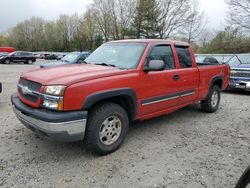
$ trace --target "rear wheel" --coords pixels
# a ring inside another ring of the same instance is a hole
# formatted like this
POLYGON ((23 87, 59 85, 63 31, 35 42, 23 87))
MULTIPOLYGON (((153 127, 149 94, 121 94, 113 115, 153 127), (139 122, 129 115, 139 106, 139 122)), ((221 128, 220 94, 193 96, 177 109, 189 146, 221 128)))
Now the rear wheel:
POLYGON ((7 59, 3 62, 6 64, 10 64, 11 61, 8 59, 7 59))
POLYGON ((112 103, 103 103, 90 111, 87 123, 86 134, 86 143, 89 148, 93 151, 99 154, 104 155, 112 152, 118 149, 124 140, 128 131, 129 123, 128 115, 124 109, 120 106, 116 104, 112 103))
POLYGON ((28 60, 26 63, 27 64, 31 64, 29 65, 33 64, 33 61, 32 60, 28 60))
POLYGON ((216 111, 218 109, 220 102, 221 95, 221 91, 219 87, 215 85, 209 92, 208 96, 206 100, 201 101, 201 107, 203 111, 211 113, 216 111))

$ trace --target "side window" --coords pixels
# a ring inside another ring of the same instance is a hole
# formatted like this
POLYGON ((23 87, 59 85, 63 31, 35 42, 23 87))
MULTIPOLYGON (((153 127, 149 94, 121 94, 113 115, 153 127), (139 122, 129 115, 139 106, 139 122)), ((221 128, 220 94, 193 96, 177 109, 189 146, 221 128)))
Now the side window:
POLYGON ((189 47, 176 47, 177 54, 179 59, 179 63, 181 68, 188 68, 192 67, 192 61, 191 56, 189 51, 189 47))
POLYGON ((82 56, 81 54, 80 60, 85 60, 87 57, 86 53, 85 55, 84 53, 82 56))
POLYGON ((167 45, 158 45, 160 46, 155 46, 152 50, 149 56, 149 61, 152 60, 160 60, 164 61, 165 65, 166 65, 165 68, 167 70, 176 68, 175 67, 174 60, 172 51, 171 46, 167 45))

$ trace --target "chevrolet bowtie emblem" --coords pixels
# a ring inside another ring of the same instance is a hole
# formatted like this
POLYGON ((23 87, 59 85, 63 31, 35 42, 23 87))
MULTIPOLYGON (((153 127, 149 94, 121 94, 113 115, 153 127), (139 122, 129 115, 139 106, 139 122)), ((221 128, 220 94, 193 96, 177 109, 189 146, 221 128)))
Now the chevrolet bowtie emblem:
POLYGON ((21 89, 23 94, 25 95, 32 94, 32 93, 27 86, 23 86, 21 89))

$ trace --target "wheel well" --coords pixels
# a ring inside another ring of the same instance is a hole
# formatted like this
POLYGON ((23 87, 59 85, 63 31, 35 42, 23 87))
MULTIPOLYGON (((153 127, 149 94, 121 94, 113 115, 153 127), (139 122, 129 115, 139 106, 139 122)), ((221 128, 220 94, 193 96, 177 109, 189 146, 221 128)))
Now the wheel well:
POLYGON ((217 85, 221 90, 222 87, 222 80, 221 79, 217 79, 213 82, 213 86, 217 85))
POLYGON ((136 108, 137 108, 135 103, 132 97, 125 95, 121 95, 119 96, 111 97, 103 99, 94 103, 92 106, 91 106, 86 110, 93 108, 98 105, 102 103, 108 102, 117 104, 124 108, 126 111, 130 120, 134 120, 136 117, 136 108))

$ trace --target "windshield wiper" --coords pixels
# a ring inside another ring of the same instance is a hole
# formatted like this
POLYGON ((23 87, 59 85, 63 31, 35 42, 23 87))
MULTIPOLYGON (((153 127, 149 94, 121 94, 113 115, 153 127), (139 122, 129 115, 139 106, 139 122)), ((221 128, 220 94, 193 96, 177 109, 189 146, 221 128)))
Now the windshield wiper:
POLYGON ((116 67, 116 66, 112 64, 102 63, 95 63, 95 65, 100 65, 105 66, 116 67))

